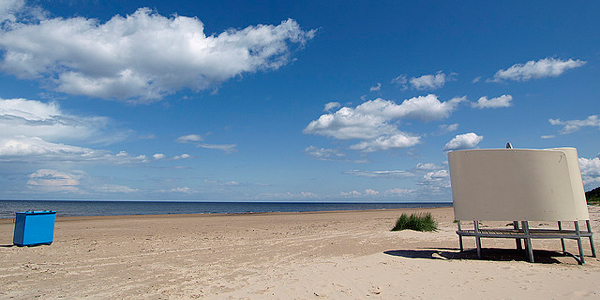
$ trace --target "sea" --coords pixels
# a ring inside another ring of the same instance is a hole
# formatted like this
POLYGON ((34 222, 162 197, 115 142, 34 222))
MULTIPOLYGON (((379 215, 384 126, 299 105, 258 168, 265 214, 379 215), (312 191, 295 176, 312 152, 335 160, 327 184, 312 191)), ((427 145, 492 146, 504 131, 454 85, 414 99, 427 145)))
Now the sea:
POLYGON ((0 219, 15 218, 15 212, 34 211, 42 211, 46 210, 55 211, 58 217, 85 216, 147 215, 178 214, 234 214, 276 212, 298 212, 352 210, 372 210, 406 208, 417 208, 448 207, 452 206, 452 202, 427 202, 372 203, 306 202, 186 202, 164 201, 64 201, 50 200, 46 201, 16 200, 0 200, 0 219))

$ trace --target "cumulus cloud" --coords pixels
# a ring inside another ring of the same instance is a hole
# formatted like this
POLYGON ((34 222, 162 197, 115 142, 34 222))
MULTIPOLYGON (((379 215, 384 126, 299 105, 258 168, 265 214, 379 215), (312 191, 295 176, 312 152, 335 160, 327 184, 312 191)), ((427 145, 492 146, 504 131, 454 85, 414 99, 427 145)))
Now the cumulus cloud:
POLYGON ((324 110, 325 112, 329 112, 330 111, 338 108, 342 106, 341 105, 339 102, 330 102, 325 105, 324 110))
POLYGON ((513 104, 511 102, 514 98, 510 95, 502 95, 502 96, 490 99, 489 99, 485 96, 478 99, 479 100, 475 103, 471 103, 472 107, 477 108, 483 109, 484 108, 494 108, 509 107, 513 104))
POLYGON ((103 117, 85 117, 68 114, 62 111, 57 102, 46 103, 34 100, 20 99, 0 99, 0 139, 22 135, 23 136, 38 137, 48 141, 64 141, 85 140, 91 142, 114 142, 126 138, 123 132, 113 132, 109 135, 102 132, 108 130, 110 119, 103 117))
POLYGON ((467 133, 465 134, 457 135, 450 141, 444 146, 444 151, 467 149, 475 148, 479 144, 483 138, 483 136, 480 136, 474 133, 467 133))
POLYGON ((595 127, 600 129, 600 120, 597 115, 592 115, 587 118, 583 120, 571 120, 563 121, 559 119, 549 119, 550 124, 560 126, 564 126, 559 132, 563 134, 567 134, 575 132, 579 130, 583 127, 595 127))
POLYGON ((582 177, 584 184, 588 189, 592 189, 600 186, 600 157, 590 158, 592 159, 581 157, 580 156, 579 161, 582 177))
MULTIPOLYGON (((165 17, 147 8, 141 8, 132 14, 124 17, 118 15, 103 23, 97 20, 82 17, 46 19, 39 22, 14 23, 0 31, 0 48, 3 54, 0 63, 0 69, 19 78, 35 79, 54 85, 57 91, 73 95, 82 95, 101 98, 127 100, 145 103, 158 100, 167 95, 183 89, 198 91, 214 87, 226 80, 244 73, 278 69, 290 61, 291 46, 297 45, 301 46, 314 37, 315 30, 303 31, 297 22, 291 19, 286 20, 277 25, 263 25, 249 26, 241 30, 231 29, 216 35, 207 36, 204 32, 204 25, 198 18, 179 16, 165 17)), ((4 9, 4 16, 10 11, 4 9)))
POLYGON ((380 192, 372 189, 366 189, 365 191, 365 195, 370 196, 376 196, 380 194, 380 192))
POLYGON ((395 149, 408 148, 416 145, 420 143, 420 137, 411 135, 411 134, 401 132, 393 135, 388 135, 380 136, 375 139, 363 141, 357 144, 350 146, 350 149, 359 150, 366 152, 372 152, 384 150, 395 149))
POLYGON ((423 75, 419 77, 412 77, 409 81, 413 89, 420 90, 429 90, 438 89, 444 86, 447 81, 452 81, 455 74, 453 73, 449 75, 442 73, 442 71, 438 71, 435 75, 423 75))
POLYGON ((174 160, 186 159, 191 158, 191 156, 187 154, 183 153, 185 154, 182 154, 178 156, 173 157, 174 160))
POLYGON ((167 158, 165 157, 167 156, 162 153, 157 153, 153 155, 153 158, 156 160, 161 160, 167 158))
POLYGON ((7 20, 12 22, 16 21, 16 17, 15 15, 23 9, 25 5, 25 0, 4 0, 0 2, 0 23, 7 20))
POLYGON ((89 116, 84 117, 65 113, 56 102, 44 103, 39 101, 22 99, 0 99, 0 161, 45 162, 67 161, 76 162, 102 162, 118 164, 147 162, 145 156, 131 156, 124 152, 114 155, 107 151, 72 145, 73 142, 92 144, 117 142, 129 135, 128 131, 115 130, 111 128, 111 122, 108 118, 89 116))
POLYGON ((82 176, 81 172, 73 173, 68 173, 50 169, 41 169, 29 175, 29 179, 27 183, 28 186, 31 190, 41 192, 58 192, 83 193, 79 188, 80 183, 79 181, 82 176))
POLYGON ((493 79, 489 81, 500 82, 504 80, 523 81, 527 81, 533 79, 538 79, 548 77, 556 77, 568 70, 571 69, 583 66, 586 62, 581 60, 575 60, 571 59, 567 60, 563 60, 552 58, 545 58, 537 61, 530 60, 524 64, 516 64, 505 70, 502 69, 496 72, 493 79))
POLYGON ((439 195, 444 195, 450 193, 451 184, 450 181, 450 176, 448 170, 438 170, 429 172, 423 175, 417 183, 420 187, 419 192, 422 196, 429 197, 439 195))
POLYGON ((303 132, 307 134, 316 134, 331 137, 342 140, 360 139, 365 140, 352 148, 367 151, 372 151, 413 146, 419 142, 419 137, 408 134, 400 131, 394 121, 404 119, 414 119, 424 121, 429 121, 446 118, 455 110, 459 103, 467 100, 463 97, 443 102, 438 100, 437 96, 431 94, 426 96, 420 96, 405 100, 399 105, 392 101, 381 99, 371 100, 363 103, 355 108, 343 107, 333 113, 324 114, 314 121, 310 122, 303 132))

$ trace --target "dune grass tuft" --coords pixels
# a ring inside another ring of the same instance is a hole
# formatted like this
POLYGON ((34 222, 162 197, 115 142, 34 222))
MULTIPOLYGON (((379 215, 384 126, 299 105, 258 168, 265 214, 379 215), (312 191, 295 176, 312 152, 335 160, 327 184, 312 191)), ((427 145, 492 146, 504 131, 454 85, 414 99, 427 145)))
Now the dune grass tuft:
POLYGON ((411 230, 420 231, 437 231, 437 224, 434 219, 431 213, 422 213, 414 214, 414 213, 409 216, 407 214, 403 213, 396 223, 392 231, 399 231, 407 229, 411 230))

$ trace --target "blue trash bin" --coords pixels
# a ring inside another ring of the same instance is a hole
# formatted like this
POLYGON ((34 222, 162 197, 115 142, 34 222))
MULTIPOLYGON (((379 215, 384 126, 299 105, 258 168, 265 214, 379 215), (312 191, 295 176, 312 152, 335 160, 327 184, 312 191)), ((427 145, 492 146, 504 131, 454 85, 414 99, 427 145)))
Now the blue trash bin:
POLYGON ((44 244, 51 244, 53 240, 55 217, 56 211, 29 211, 25 212, 16 212, 15 224, 13 240, 13 244, 20 246, 30 246, 44 244))

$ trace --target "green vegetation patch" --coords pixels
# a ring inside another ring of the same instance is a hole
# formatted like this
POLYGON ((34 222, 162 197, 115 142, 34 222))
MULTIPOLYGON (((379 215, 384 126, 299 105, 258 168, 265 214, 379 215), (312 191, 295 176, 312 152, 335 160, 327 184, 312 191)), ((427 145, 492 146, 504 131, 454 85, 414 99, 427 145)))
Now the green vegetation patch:
POLYGON ((600 187, 599 187, 585 193, 586 199, 588 203, 599 204, 600 204, 600 187))
POLYGON ((414 213, 409 216, 407 214, 403 213, 396 223, 392 231, 399 231, 407 229, 411 230, 420 231, 437 231, 437 224, 434 219, 431 213, 422 213, 414 214, 414 213))

